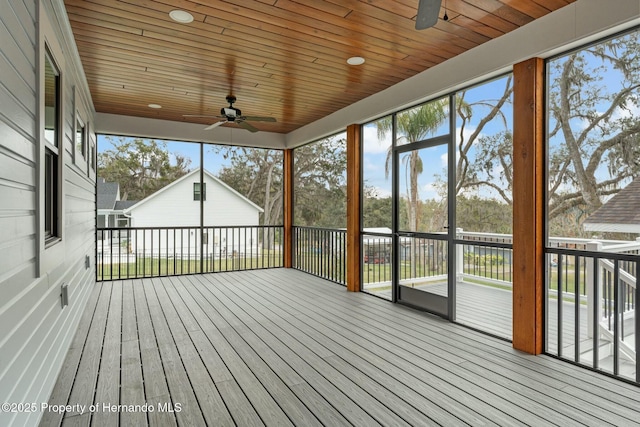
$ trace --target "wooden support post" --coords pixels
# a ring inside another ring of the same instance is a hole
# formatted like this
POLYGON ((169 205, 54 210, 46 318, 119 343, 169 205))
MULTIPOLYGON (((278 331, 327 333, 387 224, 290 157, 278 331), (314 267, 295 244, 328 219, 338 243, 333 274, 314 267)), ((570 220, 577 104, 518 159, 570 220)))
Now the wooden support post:
POLYGON ((544 326, 543 311, 544 281, 544 204, 545 197, 544 174, 545 167, 544 162, 544 61, 540 58, 534 58, 514 65, 514 123, 513 146, 513 302, 513 348, 532 354, 540 354, 543 350, 543 330, 544 326))
POLYGON ((283 266, 286 268, 293 268, 293 178, 294 158, 292 149, 284 149, 283 164, 284 185, 283 192, 284 205, 283 208, 283 222, 284 228, 283 232, 284 236, 283 248, 284 252, 283 257, 283 266))
POLYGON ((361 270, 361 238, 360 234, 361 226, 361 200, 362 188, 361 153, 361 125, 353 124, 347 127, 347 203, 346 212, 347 216, 346 247, 346 278, 347 290, 353 292, 360 292, 361 270))

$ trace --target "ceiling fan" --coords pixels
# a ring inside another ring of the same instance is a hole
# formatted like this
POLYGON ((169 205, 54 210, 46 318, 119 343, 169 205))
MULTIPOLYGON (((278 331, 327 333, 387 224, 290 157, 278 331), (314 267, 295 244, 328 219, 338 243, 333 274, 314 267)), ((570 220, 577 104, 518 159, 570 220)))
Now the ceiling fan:
POLYGON ((437 22, 441 5, 441 0, 419 0, 415 29, 420 30, 428 28, 434 26, 437 22))
POLYGON ((215 118, 222 119, 206 127, 204 130, 210 130, 226 123, 236 123, 238 126, 251 132, 257 132, 258 129, 246 122, 249 121, 276 122, 276 119, 271 117, 243 116, 240 109, 233 107, 233 105, 236 101, 236 97, 232 95, 228 95, 226 99, 230 106, 221 108, 221 114, 216 116, 206 115, 184 115, 184 117, 215 118))

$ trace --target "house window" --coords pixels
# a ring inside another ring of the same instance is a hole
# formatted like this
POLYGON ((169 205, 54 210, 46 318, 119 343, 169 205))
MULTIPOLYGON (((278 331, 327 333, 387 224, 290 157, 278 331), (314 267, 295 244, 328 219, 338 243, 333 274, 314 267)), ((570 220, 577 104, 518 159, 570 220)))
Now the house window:
MULTIPOLYGON (((196 201, 201 201, 200 197, 201 193, 200 188, 200 183, 193 183, 193 200, 196 201)), ((203 183, 202 200, 206 202, 206 183, 203 183)))
POLYGON ((118 228, 126 228, 130 226, 129 217, 128 217, 123 214, 118 214, 116 220, 117 224, 116 224, 118 228))
POLYGON ((85 126, 83 122, 78 118, 76 118, 76 135, 75 139, 77 160, 83 159, 87 157, 87 142, 86 137, 85 126))
POLYGON ((92 144, 91 149, 91 168, 94 172, 96 168, 96 151, 95 144, 92 144))
POLYGON ((50 244, 61 236, 59 223, 60 195, 59 157, 61 153, 60 146, 60 110, 61 102, 60 73, 48 50, 45 54, 45 89, 43 101, 44 102, 45 122, 44 137, 45 141, 44 172, 44 231, 45 243, 50 244))

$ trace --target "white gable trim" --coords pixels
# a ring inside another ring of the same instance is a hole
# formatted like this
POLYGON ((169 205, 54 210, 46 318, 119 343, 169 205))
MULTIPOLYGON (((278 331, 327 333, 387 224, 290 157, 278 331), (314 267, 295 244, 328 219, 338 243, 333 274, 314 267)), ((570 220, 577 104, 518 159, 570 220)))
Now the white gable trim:
POLYGON ((584 230, 589 231, 611 232, 628 233, 640 233, 640 224, 606 223, 592 223, 584 222, 583 225, 584 230))

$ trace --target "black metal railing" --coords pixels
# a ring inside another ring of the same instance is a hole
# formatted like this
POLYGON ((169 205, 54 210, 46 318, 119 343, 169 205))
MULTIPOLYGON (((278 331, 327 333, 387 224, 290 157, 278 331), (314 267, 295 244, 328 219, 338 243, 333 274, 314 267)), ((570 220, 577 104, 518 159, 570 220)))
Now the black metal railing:
POLYGON ((430 281, 446 279, 448 269, 447 262, 447 241, 435 238, 413 236, 412 233, 402 233, 397 236, 397 257, 393 256, 394 246, 393 235, 388 233, 367 232, 361 234, 362 248, 362 290, 388 299, 392 298, 393 261, 397 260, 397 272, 400 284, 410 282, 414 283, 416 279, 430 281))
POLYGON ((313 227, 293 226, 293 267, 297 269, 328 280, 344 285, 346 285, 346 230, 330 229, 313 227))
POLYGON ((506 288, 511 287, 512 277, 512 257, 513 253, 512 246, 513 236, 509 234, 474 232, 467 232, 460 228, 456 230, 456 280, 506 288))
POLYGON ((462 280, 484 284, 491 283, 504 283, 505 286, 509 286, 512 281, 512 258, 513 252, 511 243, 504 243, 500 242, 492 243, 487 242, 483 243, 474 241, 473 243, 457 244, 459 249, 456 260, 457 268, 458 280, 462 280))
POLYGON ((638 298, 637 275, 640 256, 633 253, 611 253, 559 248, 546 248, 548 268, 546 310, 547 314, 546 337, 546 352, 635 382, 640 382, 640 363, 636 356, 640 346, 640 339, 637 332, 640 327, 640 317, 636 313, 636 303, 638 298))
POLYGON ((385 292, 390 296, 391 283, 392 277, 393 242, 392 235, 383 233, 367 233, 361 234, 362 248, 362 260, 363 264, 362 269, 362 288, 364 291, 385 292))
POLYGON ((98 228, 96 233, 97 251, 97 281, 164 276, 282 267, 283 263, 282 240, 283 226, 230 226, 204 227, 194 226, 192 227, 143 227, 121 228, 98 228))
POLYGON ((400 236, 398 248, 399 252, 398 256, 399 262, 398 270, 400 277, 400 281, 411 279, 441 276, 446 276, 448 271, 447 262, 448 242, 444 240, 429 238, 400 236))

